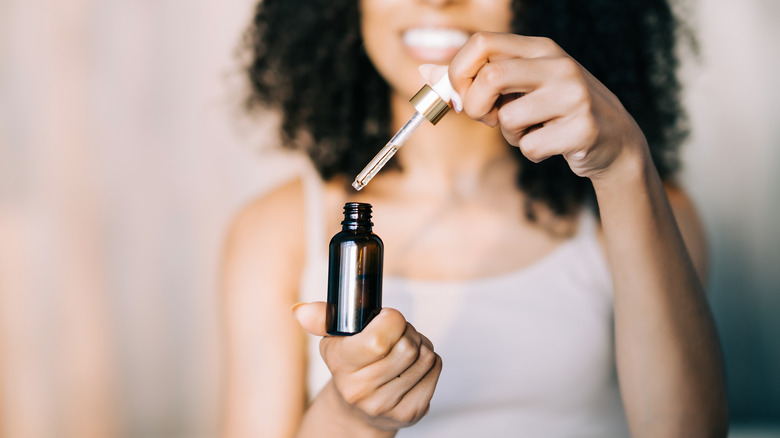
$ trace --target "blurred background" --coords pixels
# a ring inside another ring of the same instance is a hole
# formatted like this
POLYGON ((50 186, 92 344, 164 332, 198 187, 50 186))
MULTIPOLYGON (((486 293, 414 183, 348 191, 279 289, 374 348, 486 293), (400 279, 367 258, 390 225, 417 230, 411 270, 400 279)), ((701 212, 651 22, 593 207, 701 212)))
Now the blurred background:
MULTIPOLYGON (((219 387, 218 278, 221 243, 231 217, 242 205, 306 168, 298 158, 267 150, 275 141, 273 116, 249 118, 241 113, 242 82, 235 50, 252 11, 253 1, 1 0, 0 5, 0 437, 216 437, 219 387)), ((684 74, 693 135, 684 151, 684 183, 699 206, 711 244, 710 298, 725 351, 734 437, 780 436, 780 199, 780 41, 780 2, 774 0, 691 1, 688 9, 702 49, 698 60, 687 56, 684 74)))

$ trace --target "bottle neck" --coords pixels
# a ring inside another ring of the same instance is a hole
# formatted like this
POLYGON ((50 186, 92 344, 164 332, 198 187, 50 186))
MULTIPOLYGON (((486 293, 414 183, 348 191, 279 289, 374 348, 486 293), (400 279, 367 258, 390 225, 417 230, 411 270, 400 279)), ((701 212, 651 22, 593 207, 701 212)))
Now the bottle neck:
POLYGON ((344 220, 341 222, 342 226, 342 231, 371 232, 373 223, 371 221, 371 205, 364 203, 353 203, 344 204, 344 220))

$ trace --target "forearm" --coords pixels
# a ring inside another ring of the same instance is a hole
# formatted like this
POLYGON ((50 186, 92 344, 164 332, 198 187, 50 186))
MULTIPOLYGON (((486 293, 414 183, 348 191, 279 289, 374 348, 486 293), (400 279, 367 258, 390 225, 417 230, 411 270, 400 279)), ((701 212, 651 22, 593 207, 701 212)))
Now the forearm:
POLYGON ((396 431, 379 430, 370 426, 360 418, 359 413, 353 411, 343 400, 336 390, 332 382, 329 382, 318 395, 307 410, 302 421, 297 437, 302 438, 312 437, 321 438, 330 437, 347 438, 351 437, 360 438, 388 438, 396 436, 396 431))
POLYGON ((727 420, 723 371, 717 335, 702 286, 680 235, 662 183, 647 156, 642 159, 629 160, 616 172, 602 178, 593 178, 602 219, 608 256, 613 273, 617 362, 622 391, 631 428, 635 436, 725 436, 727 420))

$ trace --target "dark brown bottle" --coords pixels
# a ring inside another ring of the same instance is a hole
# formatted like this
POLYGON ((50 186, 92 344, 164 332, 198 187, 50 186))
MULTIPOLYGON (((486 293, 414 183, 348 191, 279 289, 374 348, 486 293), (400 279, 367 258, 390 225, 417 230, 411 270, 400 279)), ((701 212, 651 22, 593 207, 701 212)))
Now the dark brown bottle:
POLYGON ((338 336, 352 335, 360 332, 381 311, 383 252, 383 241, 372 232, 371 205, 364 203, 347 203, 344 207, 344 219, 342 223, 342 230, 331 239, 329 247, 329 270, 326 324, 328 334, 338 336))

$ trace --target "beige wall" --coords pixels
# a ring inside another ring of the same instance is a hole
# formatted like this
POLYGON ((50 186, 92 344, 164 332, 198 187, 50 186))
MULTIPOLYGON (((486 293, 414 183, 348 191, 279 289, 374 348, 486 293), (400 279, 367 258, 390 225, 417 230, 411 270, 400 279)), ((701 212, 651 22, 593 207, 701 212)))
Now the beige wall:
MULTIPOLYGON (((111 0, 6 0, 0 3, 0 436, 18 437, 185 436, 213 436, 219 366, 215 306, 219 245, 230 216, 243 203, 295 172, 299 165, 292 159, 259 152, 261 145, 275 143, 271 122, 253 124, 239 115, 237 76, 232 52, 251 11, 251 0, 220 2, 213 0, 138 2, 111 0)), ((708 227, 713 251, 712 299, 725 342, 732 390, 747 413, 760 411, 761 400, 780 406, 780 383, 776 374, 761 370, 780 369, 778 311, 780 231, 775 224, 780 213, 780 179, 774 169, 780 162, 780 97, 778 52, 780 8, 774 0, 731 1, 701 1, 698 23, 703 50, 702 61, 687 72, 694 136, 685 154, 687 168, 684 179, 701 208, 708 227)))
POLYGON ((229 218, 240 205, 295 169, 290 160, 258 153, 262 143, 274 143, 274 135, 262 124, 253 125, 239 116, 236 68, 232 54, 251 9, 251 1, 224 2, 208 0, 149 2, 69 0, 7 0, 0 3, 0 263, 0 437, 105 437, 121 431, 123 435, 152 437, 210 435, 214 428, 218 367, 215 302, 219 246, 229 218))

